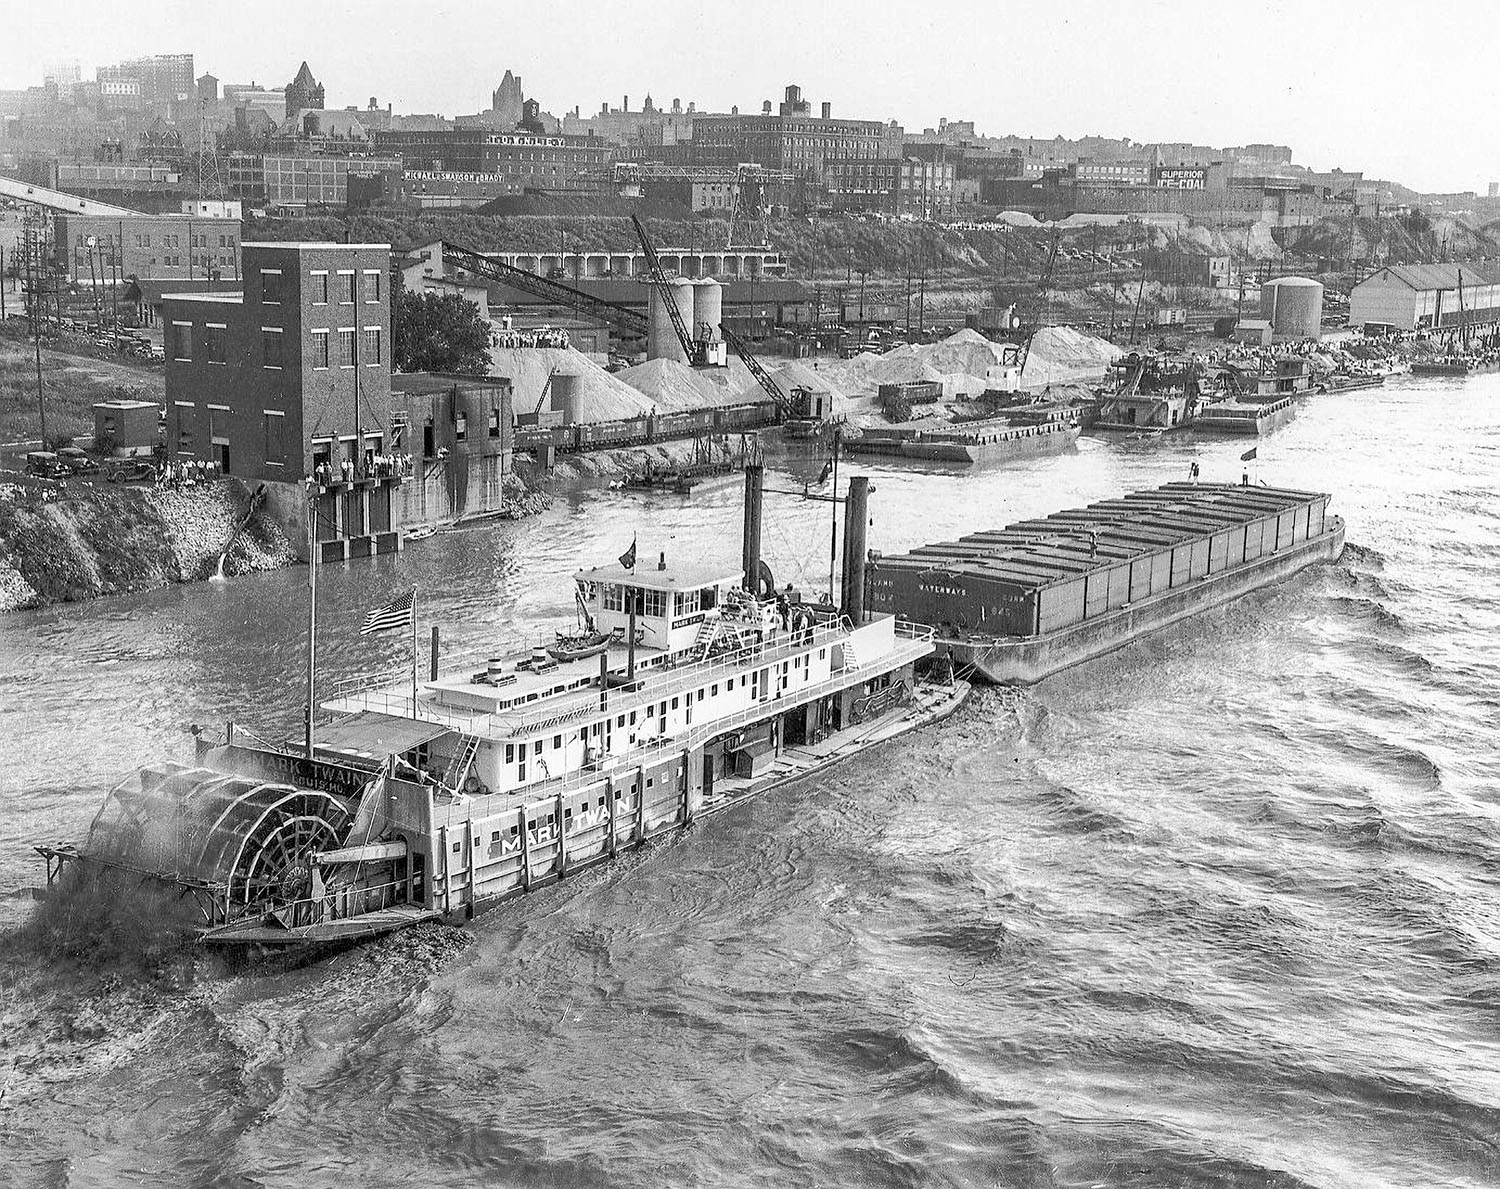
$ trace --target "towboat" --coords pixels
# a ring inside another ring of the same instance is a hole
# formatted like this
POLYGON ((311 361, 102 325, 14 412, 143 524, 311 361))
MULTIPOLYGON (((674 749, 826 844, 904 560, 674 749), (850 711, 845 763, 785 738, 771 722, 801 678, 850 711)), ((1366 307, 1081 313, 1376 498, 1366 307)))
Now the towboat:
POLYGON ((864 608, 868 480, 854 478, 846 500, 846 553, 840 605, 773 588, 759 555, 762 467, 746 470, 745 542, 739 566, 695 557, 636 566, 634 554, 573 576, 578 602, 606 643, 594 656, 537 657, 537 649, 442 667, 435 653, 430 672, 342 682, 319 700, 324 717, 309 710, 305 739, 273 745, 232 724, 219 742, 200 734, 193 759, 145 766, 109 793, 83 844, 40 847, 53 885, 63 872, 120 873, 133 888, 144 878, 165 889, 164 903, 189 909, 203 944, 267 951, 358 941, 426 920, 460 920, 674 833, 752 795, 832 765, 957 709, 969 687, 950 672, 920 673, 934 653, 934 629, 864 608))

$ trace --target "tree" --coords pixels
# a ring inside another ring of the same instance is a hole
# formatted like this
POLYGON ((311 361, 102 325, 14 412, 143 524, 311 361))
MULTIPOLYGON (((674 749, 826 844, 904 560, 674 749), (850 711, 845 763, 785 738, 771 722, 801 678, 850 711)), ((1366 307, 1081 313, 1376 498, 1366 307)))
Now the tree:
POLYGON ((489 325, 481 316, 478 306, 455 294, 413 293, 403 289, 397 292, 393 316, 393 359, 396 370, 402 372, 427 371, 486 376, 492 361, 489 351, 493 339, 489 325))

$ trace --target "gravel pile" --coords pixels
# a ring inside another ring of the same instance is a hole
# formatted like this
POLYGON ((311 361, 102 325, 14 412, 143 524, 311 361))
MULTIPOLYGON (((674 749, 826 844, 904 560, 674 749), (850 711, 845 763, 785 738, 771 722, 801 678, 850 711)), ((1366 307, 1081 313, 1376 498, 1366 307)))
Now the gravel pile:
MULTIPOLYGON (((493 348, 490 375, 508 377, 512 382, 514 408, 521 413, 531 413, 541 398, 549 375, 554 370, 577 377, 576 392, 579 398, 578 419, 587 423, 636 417, 652 411, 652 401, 639 391, 625 383, 573 348, 493 348)), ((551 407, 550 391, 543 408, 551 407)))
POLYGON ((1124 353, 1119 347, 1104 340, 1069 327, 1045 327, 1036 331, 1031 339, 1021 377, 1021 387, 1031 389, 1057 384, 1098 382, 1105 377, 1109 363, 1124 353))

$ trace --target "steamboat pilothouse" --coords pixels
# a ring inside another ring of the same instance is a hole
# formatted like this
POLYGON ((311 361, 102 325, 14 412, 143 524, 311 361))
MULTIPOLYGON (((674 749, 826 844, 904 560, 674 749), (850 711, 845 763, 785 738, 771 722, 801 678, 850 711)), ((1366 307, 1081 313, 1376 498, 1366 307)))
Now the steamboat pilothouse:
POLYGON ((523 653, 441 672, 435 654, 428 677, 342 685, 322 705, 333 717, 313 722, 302 745, 269 746, 231 725, 222 745, 199 740, 195 762, 147 767, 109 794, 82 847, 41 847, 52 877, 69 861, 154 875, 191 895, 205 942, 275 947, 373 936, 425 919, 464 916, 610 858, 752 794, 822 768, 956 709, 969 688, 947 671, 938 681, 919 678, 916 668, 934 652, 933 630, 863 610, 868 481, 854 478, 847 497, 840 605, 775 590, 759 551, 763 471, 747 469, 744 549, 740 568, 680 562, 663 554, 637 566, 634 548, 616 564, 583 570, 574 577, 584 632, 523 653))

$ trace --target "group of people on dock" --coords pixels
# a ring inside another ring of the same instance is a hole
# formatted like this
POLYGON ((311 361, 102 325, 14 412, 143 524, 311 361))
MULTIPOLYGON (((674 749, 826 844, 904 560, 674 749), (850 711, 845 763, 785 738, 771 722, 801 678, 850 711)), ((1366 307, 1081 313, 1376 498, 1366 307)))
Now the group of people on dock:
POLYGON ((373 454, 367 457, 365 465, 361 466, 355 460, 346 458, 336 464, 325 461, 318 463, 314 469, 314 477, 320 486, 326 487, 338 483, 349 483, 357 480, 393 477, 409 477, 413 472, 413 460, 410 454, 373 454))

